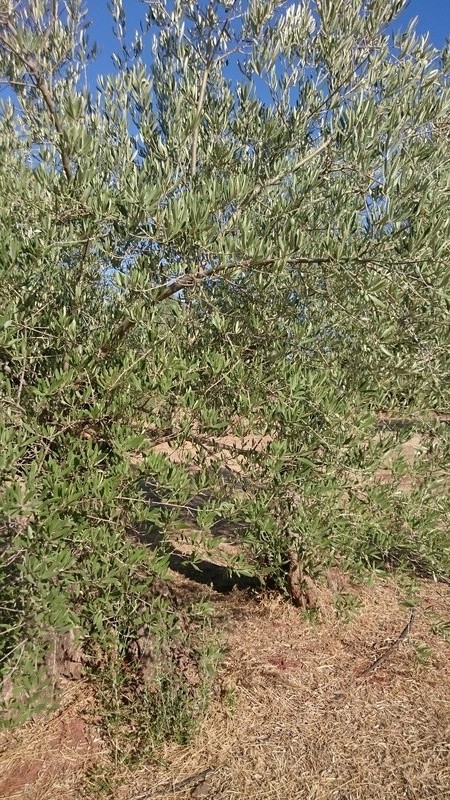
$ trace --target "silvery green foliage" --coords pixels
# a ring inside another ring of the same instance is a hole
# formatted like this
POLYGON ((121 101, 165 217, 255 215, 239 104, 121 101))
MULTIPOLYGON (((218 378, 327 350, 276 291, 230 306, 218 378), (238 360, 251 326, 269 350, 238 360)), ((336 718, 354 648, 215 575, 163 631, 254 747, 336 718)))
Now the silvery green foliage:
MULTIPOLYGON (((392 43, 383 28, 401 7, 399 3, 148 3, 148 29, 143 52, 147 59, 153 53, 152 70, 144 67, 140 50, 135 58, 131 45, 119 59, 119 72, 99 80, 100 91, 94 96, 82 85, 83 37, 81 8, 75 5, 65 30, 59 21, 52 35, 43 36, 39 51, 34 39, 48 27, 43 8, 36 9, 37 27, 18 17, 17 48, 37 54, 43 85, 48 80, 59 110, 54 116, 34 86, 37 77, 5 46, 5 56, 11 76, 25 71, 24 86, 18 89, 23 105, 22 136, 29 136, 34 158, 56 166, 59 159, 76 176, 80 194, 96 198, 95 230, 105 257, 103 268, 109 273, 111 261, 141 248, 146 251, 142 291, 150 292, 150 298, 175 270, 200 286, 212 264, 216 273, 253 282, 259 274, 296 292, 304 283, 312 303, 319 306, 317 324, 325 320, 328 330, 350 326, 364 336, 366 354, 379 350, 379 326, 373 324, 381 305, 402 306, 402 316, 394 315, 395 328, 406 325, 406 339, 431 338, 432 331, 416 329, 423 314, 414 314, 413 324, 403 306, 412 305, 416 311, 427 285, 427 268, 421 255, 425 238, 434 269, 447 260, 446 137, 433 134, 448 113, 448 88, 437 53, 411 30, 392 43), (238 86, 227 77, 227 63, 239 64, 245 77, 238 86), (166 276, 157 259, 147 252, 154 246, 168 253, 166 276), (354 315, 355 293, 365 308, 354 315), (64 131, 56 131, 58 115, 64 114, 64 131), (152 274, 151 261, 158 262, 157 274, 152 274)), ((112 9, 121 38, 125 35, 125 15, 119 2, 112 9)), ((434 285, 437 304, 446 299, 434 285)), ((433 314, 435 325, 444 318, 433 314)))
POLYGON ((155 575, 166 577, 168 556, 142 547, 135 541, 145 522, 162 537, 186 523, 178 512, 194 494, 207 490, 211 499, 198 518, 207 547, 214 548, 214 523, 226 516, 241 533, 250 556, 231 565, 267 577, 284 589, 296 571, 298 596, 302 573, 317 574, 331 561, 356 568, 396 560, 435 574, 448 571, 448 545, 444 534, 448 500, 439 483, 448 453, 447 435, 424 412, 449 406, 449 118, 448 52, 439 53, 411 27, 393 37, 390 26, 405 3, 395 0, 366 0, 146 2, 140 31, 129 31, 123 2, 109 3, 118 42, 110 72, 93 83, 87 12, 80 1, 8 0, 0 8, 0 70, 10 91, 2 105, 0 124, 1 304, 2 418, 0 432, 3 486, 5 671, 22 678, 17 696, 30 698, 51 631, 77 630, 88 651, 126 654, 129 643, 145 625, 158 642, 182 635, 169 601, 150 600, 155 575), (371 480, 390 441, 374 436, 376 412, 406 408, 429 432, 427 460, 418 465, 414 492, 404 496, 371 480), (219 448, 217 435, 229 432, 275 436, 267 451, 235 452, 243 483, 234 497, 211 453, 219 448), (175 448, 187 439, 197 443, 194 470, 171 464, 150 445, 170 441, 175 448), (149 508, 138 488, 150 474, 164 502, 149 508), (365 486, 364 503, 354 483, 365 486))

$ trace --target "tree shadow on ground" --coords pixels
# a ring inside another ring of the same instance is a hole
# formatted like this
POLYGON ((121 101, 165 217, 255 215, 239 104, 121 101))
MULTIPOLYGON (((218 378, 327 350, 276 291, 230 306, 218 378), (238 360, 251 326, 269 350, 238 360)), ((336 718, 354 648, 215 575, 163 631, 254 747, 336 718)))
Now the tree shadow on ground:
MULTIPOLYGON (((137 522, 128 532, 134 539, 155 551, 169 555, 169 569, 196 583, 209 586, 218 593, 225 594, 229 593, 236 589, 240 591, 257 591, 261 589, 261 582, 258 577, 245 575, 231 570, 227 567, 206 559, 199 560, 194 563, 190 560, 188 555, 177 549, 174 544, 166 539, 163 531, 147 522, 141 523, 137 522)), ((203 492, 189 499, 179 510, 179 519, 194 530, 198 511, 207 503, 210 497, 209 493, 203 492)), ((237 541, 244 524, 220 518, 211 528, 211 535, 223 537, 224 541, 237 541)), ((161 499, 152 480, 144 484, 144 496, 151 506, 155 508, 162 508, 166 505, 161 499)))

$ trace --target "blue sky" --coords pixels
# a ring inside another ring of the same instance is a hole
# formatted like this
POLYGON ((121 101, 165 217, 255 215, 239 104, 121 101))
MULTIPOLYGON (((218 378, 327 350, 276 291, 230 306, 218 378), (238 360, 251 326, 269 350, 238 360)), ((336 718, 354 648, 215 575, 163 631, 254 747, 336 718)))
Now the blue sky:
POLYGON ((408 9, 402 13, 400 19, 403 25, 410 19, 417 16, 419 17, 418 30, 422 33, 430 32, 432 42, 437 46, 442 47, 445 43, 447 37, 450 37, 450 0, 411 0, 408 9))
MULTIPOLYGON (((430 32, 431 41, 438 47, 442 47, 450 33, 450 0, 410 0, 409 6, 402 14, 395 27, 406 27, 410 19, 417 16, 419 18, 417 30, 421 33, 430 32)), ((107 73, 111 71, 112 65, 110 55, 115 46, 115 40, 112 33, 112 20, 107 8, 107 0, 87 0, 88 16, 93 22, 90 32, 90 38, 98 43, 100 51, 94 67, 94 73, 107 73)), ((123 0, 127 18, 128 34, 133 33, 145 13, 145 4, 138 0, 123 0)))

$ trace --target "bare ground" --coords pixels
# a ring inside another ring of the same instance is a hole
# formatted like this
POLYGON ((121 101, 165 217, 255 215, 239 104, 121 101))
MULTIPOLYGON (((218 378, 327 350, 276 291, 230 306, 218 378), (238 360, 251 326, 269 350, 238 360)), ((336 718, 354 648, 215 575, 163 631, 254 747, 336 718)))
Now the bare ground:
MULTIPOLYGON (((27 725, 17 732, 3 735, 0 763, 0 797, 33 800, 70 800, 95 796, 95 784, 85 776, 94 763, 112 788, 107 796, 114 800, 150 800, 155 797, 182 800, 192 797, 220 800, 382 800, 450 798, 450 646, 446 637, 450 628, 450 587, 424 580, 418 585, 420 598, 409 634, 390 651, 410 616, 401 587, 392 580, 377 579, 373 586, 352 586, 339 572, 330 573, 320 622, 313 623, 276 596, 255 600, 239 592, 224 595, 203 588, 213 602, 218 626, 226 630, 227 650, 220 674, 219 691, 194 741, 189 746, 165 745, 154 760, 133 772, 119 768, 104 747, 92 716, 92 696, 88 683, 70 683, 60 712, 27 725), (358 599, 349 603, 350 619, 335 614, 330 595, 358 599), (377 668, 360 676, 383 653, 388 655, 377 668)), ((194 590, 183 578, 186 591, 194 590)))

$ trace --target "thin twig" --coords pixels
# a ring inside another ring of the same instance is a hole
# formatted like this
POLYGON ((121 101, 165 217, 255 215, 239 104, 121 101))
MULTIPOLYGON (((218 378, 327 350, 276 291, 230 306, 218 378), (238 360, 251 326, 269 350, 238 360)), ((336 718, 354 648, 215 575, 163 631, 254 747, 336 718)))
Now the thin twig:
POLYGON ((193 135, 191 155, 191 178, 194 178, 196 172, 197 166, 198 143, 201 118, 201 114, 204 102, 208 79, 209 75, 210 65, 209 62, 205 67, 203 74, 201 87, 197 104, 195 124, 193 135))
POLYGON ((410 613, 408 621, 395 641, 389 646, 387 650, 383 653, 357 676, 357 679, 360 680, 366 677, 376 670, 381 664, 385 662, 395 649, 397 649, 401 642, 405 640, 410 633, 415 616, 415 609, 413 608, 410 613))
POLYGON ((168 782, 162 786, 141 794, 133 796, 130 800, 150 800, 156 797, 160 797, 169 793, 174 793, 179 792, 189 787, 193 789, 206 780, 206 778, 214 772, 214 768, 209 767, 185 779, 176 783, 168 782))

